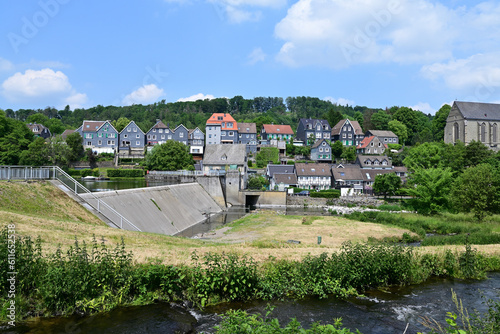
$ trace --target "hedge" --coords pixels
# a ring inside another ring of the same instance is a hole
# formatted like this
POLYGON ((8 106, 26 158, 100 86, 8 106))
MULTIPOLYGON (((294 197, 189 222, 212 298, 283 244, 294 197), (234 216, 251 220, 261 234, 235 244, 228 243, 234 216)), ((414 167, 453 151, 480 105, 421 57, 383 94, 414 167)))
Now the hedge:
POLYGON ((75 177, 80 177, 93 176, 98 177, 99 175, 99 169, 97 168, 93 169, 83 169, 79 170, 75 169, 69 169, 67 172, 70 176, 75 177))
POLYGON ((329 189, 331 190, 325 190, 317 192, 310 192, 310 197, 319 198, 339 198, 341 194, 339 190, 333 189, 329 189))
POLYGON ((107 172, 107 176, 110 177, 143 177, 145 172, 141 169, 108 169, 107 172))

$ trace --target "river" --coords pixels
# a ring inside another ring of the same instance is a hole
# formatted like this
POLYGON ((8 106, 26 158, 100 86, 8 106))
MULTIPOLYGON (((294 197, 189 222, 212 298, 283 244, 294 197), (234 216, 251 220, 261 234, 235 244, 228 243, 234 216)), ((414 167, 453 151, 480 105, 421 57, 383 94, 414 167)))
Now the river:
MULTIPOLYGON (((294 317, 307 328, 312 322, 333 323, 334 318, 342 317, 344 326, 353 329, 358 329, 365 334, 378 334, 403 333, 409 323, 406 333, 411 334, 427 330, 420 323, 422 317, 431 317, 444 324, 446 312, 455 310, 451 297, 451 288, 455 291, 466 307, 471 311, 475 309, 484 312, 486 308, 482 294, 487 298, 498 299, 500 292, 500 273, 490 273, 488 279, 478 281, 468 280, 432 279, 424 284, 369 291, 365 293, 366 297, 360 297, 343 300, 332 298, 325 299, 309 298, 298 301, 291 300, 270 303, 275 307, 271 317, 277 317, 282 325, 294 317)), ((230 309, 243 309, 249 312, 265 312, 267 302, 256 301, 247 303, 231 303, 209 308, 203 311, 188 308, 180 304, 170 303, 161 303, 138 307, 122 307, 107 313, 89 317, 79 317, 40 319, 33 323, 20 325, 9 331, 0 331, 2 333, 30 333, 34 334, 65 333, 141 334, 188 333, 214 333, 213 327, 221 321, 219 315, 230 309)))

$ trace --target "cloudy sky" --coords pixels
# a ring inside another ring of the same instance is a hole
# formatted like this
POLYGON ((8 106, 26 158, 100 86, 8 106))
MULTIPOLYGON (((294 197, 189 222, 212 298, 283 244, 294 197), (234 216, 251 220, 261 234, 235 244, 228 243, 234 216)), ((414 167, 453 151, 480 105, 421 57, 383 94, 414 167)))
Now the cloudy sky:
POLYGON ((477 2, 456 0, 445 1, 413 0, 156 0, 131 1, 26 0, 2 2, 0 13, 0 109, 63 107, 68 104, 72 108, 106 105, 148 104, 165 99, 170 102, 240 95, 246 98, 261 96, 313 96, 339 103, 375 107, 408 106, 433 114, 443 104, 458 100, 488 102, 500 102, 500 1, 477 2))

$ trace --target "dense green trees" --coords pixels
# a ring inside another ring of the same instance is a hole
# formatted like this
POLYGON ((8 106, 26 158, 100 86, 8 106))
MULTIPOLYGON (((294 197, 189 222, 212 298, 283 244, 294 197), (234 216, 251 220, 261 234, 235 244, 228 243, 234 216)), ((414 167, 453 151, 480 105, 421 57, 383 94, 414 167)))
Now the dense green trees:
POLYGON ((466 169, 454 182, 451 193, 451 201, 458 211, 468 212, 472 212, 477 219, 481 220, 489 213, 498 213, 500 210, 500 175, 498 169, 487 163, 471 167, 466 169))
POLYGON ((146 156, 144 165, 149 170, 162 170, 166 171, 185 170, 194 170, 194 163, 192 155, 189 152, 189 148, 185 145, 179 142, 171 140, 168 140, 166 143, 154 146, 150 153, 149 151, 146 156))
POLYGON ((378 194, 382 194, 386 199, 388 195, 391 196, 395 195, 398 190, 400 189, 401 185, 401 178, 394 173, 389 173, 385 174, 376 175, 373 187, 373 191, 378 194))
POLYGON ((408 181, 410 187, 406 188, 407 194, 414 197, 410 202, 417 212, 423 214, 435 214, 449 208, 449 197, 452 181, 452 173, 450 168, 434 168, 418 168, 413 171, 408 181))
POLYGON ((19 161, 22 151, 27 150, 29 145, 33 139, 33 134, 23 122, 8 118, 3 110, 0 110, 0 165, 15 165, 19 164, 19 161))
POLYGON ((248 189, 256 190, 260 190, 264 187, 268 186, 269 184, 269 182, 264 176, 260 175, 253 175, 249 177, 248 184, 248 189))

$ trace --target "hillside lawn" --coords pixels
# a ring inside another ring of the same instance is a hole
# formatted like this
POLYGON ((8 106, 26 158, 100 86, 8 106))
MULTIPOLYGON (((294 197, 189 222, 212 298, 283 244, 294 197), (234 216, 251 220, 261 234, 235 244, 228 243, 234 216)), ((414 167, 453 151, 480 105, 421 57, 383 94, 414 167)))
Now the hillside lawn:
MULTIPOLYGON (((210 233, 206 233, 198 239, 175 237, 149 233, 128 231, 111 228, 85 209, 59 189, 48 182, 12 182, 0 181, 0 225, 15 224, 17 234, 31 236, 34 240, 40 235, 43 251, 53 253, 59 246, 64 250, 74 244, 75 238, 80 242, 91 243, 94 234, 99 241, 103 240, 109 245, 118 244, 123 237, 127 250, 133 253, 135 261, 144 262, 159 258, 165 264, 191 264, 191 255, 195 250, 199 255, 207 252, 248 254, 257 261, 263 261, 269 258, 300 260, 308 254, 315 255, 337 251, 344 241, 366 242, 369 237, 381 240, 386 237, 401 238, 404 232, 411 234, 408 230, 380 224, 358 222, 335 216, 313 217, 287 216, 265 211, 249 215, 210 233), (300 244, 288 243, 288 240, 300 241, 300 244), (317 244, 318 236, 322 237, 321 245, 317 244)), ((423 252, 440 253, 447 249, 456 250, 463 250, 463 246, 434 246, 417 248, 423 252)), ((500 244, 474 246, 479 252, 500 256, 500 244)), ((500 225, 494 231, 500 231, 500 225)))

